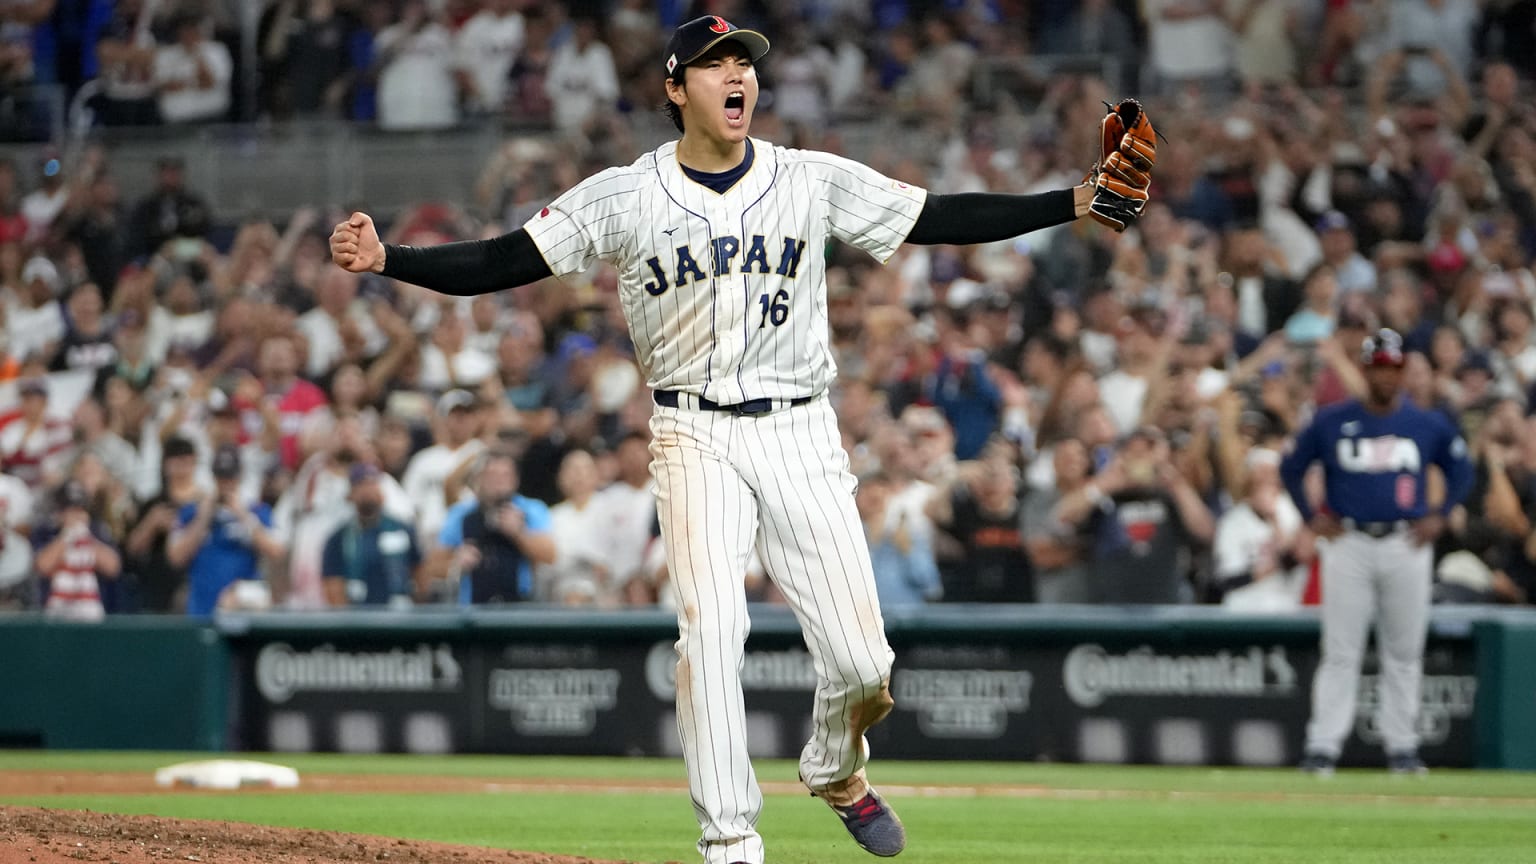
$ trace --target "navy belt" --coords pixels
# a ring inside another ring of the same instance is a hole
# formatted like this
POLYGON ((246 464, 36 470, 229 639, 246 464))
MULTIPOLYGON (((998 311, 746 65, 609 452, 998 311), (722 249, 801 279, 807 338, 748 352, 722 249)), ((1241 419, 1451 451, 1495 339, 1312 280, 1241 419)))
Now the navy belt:
POLYGON ((778 409, 806 404, 814 400, 814 396, 799 397, 786 400, 766 398, 753 399, 733 404, 720 404, 701 396, 697 396, 679 391, 658 390, 653 393, 655 403, 663 407, 674 408, 685 407, 699 410, 723 412, 743 416, 766 414, 778 409))
POLYGON ((1407 520, 1402 520, 1379 522, 1361 522, 1350 519, 1344 519, 1341 524, 1348 530, 1357 531, 1376 539, 1381 539, 1409 529, 1411 523, 1407 520))

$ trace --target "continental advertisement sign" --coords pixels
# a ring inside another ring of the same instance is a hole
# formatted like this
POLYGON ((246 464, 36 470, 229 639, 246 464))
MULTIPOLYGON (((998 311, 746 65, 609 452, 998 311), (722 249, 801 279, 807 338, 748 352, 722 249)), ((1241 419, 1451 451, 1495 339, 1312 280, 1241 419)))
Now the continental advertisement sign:
MULTIPOLYGON (((867 736, 881 758, 1027 760, 1206 765, 1290 765, 1300 757, 1318 657, 1315 630, 1255 639, 1231 628, 1207 635, 1142 633, 1130 639, 1099 631, 1084 638, 1060 628, 1046 636, 894 633, 893 713, 867 736)), ((678 755, 675 637, 642 628, 604 634, 590 627, 535 633, 497 629, 391 634, 354 628, 309 636, 299 631, 249 632, 231 642, 236 678, 231 747, 280 751, 678 755)), ((810 732, 817 671, 797 632, 782 628, 749 637, 740 665, 749 748, 756 757, 797 757, 810 732)), ((1426 655, 1419 720, 1424 757, 1436 766, 1476 765, 1474 724, 1480 686, 1472 639, 1432 639, 1426 655)), ((1357 721, 1343 758, 1344 764, 1380 764, 1382 744, 1376 721, 1380 682, 1374 659, 1369 657, 1357 688, 1357 721)))

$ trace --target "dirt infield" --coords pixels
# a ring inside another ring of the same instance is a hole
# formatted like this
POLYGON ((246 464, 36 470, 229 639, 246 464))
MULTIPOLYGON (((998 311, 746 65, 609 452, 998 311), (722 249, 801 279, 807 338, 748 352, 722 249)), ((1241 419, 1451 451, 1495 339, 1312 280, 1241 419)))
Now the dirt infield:
MULTIPOLYGON (((107 862, 111 864, 147 864, 151 862, 202 862, 206 864, 342 864, 346 862, 397 862, 401 864, 467 864, 474 861, 513 864, 602 864, 582 858, 439 843, 234 823, 0 806, 0 864, 77 864, 81 862, 107 862)), ((0 772, 0 795, 181 793, 160 788, 144 773, 0 772)), ((347 776, 305 776, 303 788, 355 792, 452 791, 485 790, 494 784, 463 778, 347 776)), ((249 790, 234 794, 284 794, 249 790)))
POLYGON ((0 806, 0 864, 76 864, 80 862, 113 862, 117 864, 147 864, 151 862, 205 862, 209 864, 256 864, 263 861, 284 864, 336 864, 343 862, 399 862, 403 864, 466 864, 470 862, 506 862, 510 864, 591 864, 590 859, 300 829, 288 829, 231 823, 0 806))

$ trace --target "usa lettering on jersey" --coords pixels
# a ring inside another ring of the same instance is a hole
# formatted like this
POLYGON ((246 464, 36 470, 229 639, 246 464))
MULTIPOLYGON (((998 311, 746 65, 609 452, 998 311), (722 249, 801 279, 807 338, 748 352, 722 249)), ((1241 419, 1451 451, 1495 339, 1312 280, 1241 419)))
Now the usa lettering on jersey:
POLYGON ((1370 438, 1342 438, 1337 441, 1336 450, 1337 461, 1343 470, 1358 473, 1417 473, 1421 470, 1422 460, 1418 445, 1413 440, 1393 435, 1370 438))

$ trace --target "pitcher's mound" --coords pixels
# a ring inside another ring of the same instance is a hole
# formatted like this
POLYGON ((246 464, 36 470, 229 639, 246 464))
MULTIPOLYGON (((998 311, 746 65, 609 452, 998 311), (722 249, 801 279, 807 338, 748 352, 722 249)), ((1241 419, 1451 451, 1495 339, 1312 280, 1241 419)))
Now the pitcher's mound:
POLYGON ((207 864, 337 864, 344 862, 402 862, 406 864, 466 864, 484 862, 512 864, 602 864, 588 859, 518 851, 245 824, 20 807, 0 807, 0 864, 78 864, 83 861, 140 864, 192 861, 207 864))

